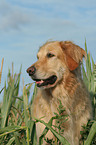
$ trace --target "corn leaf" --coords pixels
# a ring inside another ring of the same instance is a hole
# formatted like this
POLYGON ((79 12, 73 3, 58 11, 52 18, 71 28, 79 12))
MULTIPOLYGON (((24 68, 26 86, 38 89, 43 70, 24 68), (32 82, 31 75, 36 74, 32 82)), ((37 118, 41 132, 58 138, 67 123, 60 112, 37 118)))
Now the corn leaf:
POLYGON ((6 145, 13 145, 11 144, 15 141, 15 137, 12 137, 6 145))
POLYGON ((53 133, 55 137, 59 139, 62 144, 63 145, 70 145, 68 141, 62 136, 58 133, 47 123, 46 123, 42 120, 40 120, 36 119, 36 122, 39 122, 43 124, 53 133))
POLYGON ((27 95, 26 86, 24 86, 23 91, 23 95, 24 107, 24 116, 25 116, 24 120, 26 125, 27 125, 28 119, 29 118, 28 111, 28 99, 27 95))
POLYGON ((96 122, 94 122, 91 128, 87 139, 84 144, 85 145, 90 145, 94 136, 96 135, 96 122))
POLYGON ((28 124, 28 128, 30 129, 29 133, 30 131, 30 138, 32 145, 36 145, 37 144, 37 140, 36 129, 36 125, 34 121, 29 121, 28 124))

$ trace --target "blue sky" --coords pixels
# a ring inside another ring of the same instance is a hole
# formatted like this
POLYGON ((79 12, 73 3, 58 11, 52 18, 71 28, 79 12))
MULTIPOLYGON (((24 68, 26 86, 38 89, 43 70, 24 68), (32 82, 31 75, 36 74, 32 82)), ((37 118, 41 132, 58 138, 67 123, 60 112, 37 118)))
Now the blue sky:
POLYGON ((2 82, 0 87, 3 87, 8 71, 8 68, 12 68, 11 67, 12 62, 14 62, 14 71, 18 73, 21 63, 22 65, 22 76, 25 80, 25 84, 31 82, 31 80, 28 76, 26 72, 26 68, 36 61, 36 54, 38 50, 39 47, 48 40, 70 40, 84 48, 85 39, 86 37, 88 50, 90 51, 94 59, 95 62, 96 60, 96 0, 73 0, 75 1, 69 0, 35 0, 37 1, 29 0, 1 0, 0 3, 0 63, 2 59, 3 56, 4 58, 4 64, 3 69, 2 82))

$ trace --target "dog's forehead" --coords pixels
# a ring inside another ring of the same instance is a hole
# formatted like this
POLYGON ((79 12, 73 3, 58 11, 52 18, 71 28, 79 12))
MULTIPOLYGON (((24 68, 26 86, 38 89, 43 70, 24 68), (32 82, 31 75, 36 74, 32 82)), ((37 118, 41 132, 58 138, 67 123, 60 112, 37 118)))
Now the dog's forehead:
POLYGON ((60 45, 58 41, 54 41, 56 42, 48 42, 41 47, 40 48, 38 52, 38 56, 40 54, 45 54, 52 51, 52 52, 56 53, 57 51, 57 54, 60 48, 60 45))

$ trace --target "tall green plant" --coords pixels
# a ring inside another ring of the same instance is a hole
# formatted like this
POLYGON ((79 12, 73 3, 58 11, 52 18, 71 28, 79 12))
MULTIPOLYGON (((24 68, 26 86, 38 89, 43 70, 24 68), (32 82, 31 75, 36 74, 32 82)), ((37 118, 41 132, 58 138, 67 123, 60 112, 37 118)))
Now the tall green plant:
POLYGON ((88 138, 87 136, 85 143, 84 141, 84 145, 87 145, 94 144, 94 141, 96 144, 96 120, 95 122, 96 118, 96 64, 95 64, 93 59, 91 55, 90 56, 90 52, 88 52, 87 48, 86 39, 85 41, 85 49, 87 56, 86 61, 85 59, 85 64, 86 65, 82 64, 82 69, 83 79, 86 85, 86 86, 88 89, 90 93, 90 95, 92 102, 93 112, 93 116, 94 122, 93 120, 93 125, 91 125, 91 128, 90 133, 89 130, 90 129, 88 126, 84 128, 86 129, 84 130, 87 130, 87 132, 85 132, 85 135, 88 131, 89 132, 89 133, 88 138), (93 137, 94 139, 93 144, 92 141, 93 137))
POLYGON ((20 76, 21 70, 20 68, 20 72, 17 78, 16 74, 15 73, 14 78, 11 77, 10 72, 9 70, 8 77, 8 88, 6 85, 6 81, 5 83, 3 101, 1 111, 1 119, 2 117, 1 123, 1 127, 6 127, 8 124, 8 118, 10 117, 8 117, 10 113, 10 111, 12 107, 12 103, 13 103, 15 98, 18 94, 19 90, 20 76))
POLYGON ((1 83, 1 79, 3 66, 4 59, 3 57, 1 64, 0 76, 0 85, 1 83))
POLYGON ((88 52, 87 47, 86 40, 85 43, 85 49, 87 56, 86 60, 85 61, 85 65, 86 66, 82 65, 82 69, 83 79, 85 83, 85 84, 88 89, 90 93, 91 98, 93 106, 93 110, 94 110, 93 114, 95 121, 96 119, 96 65, 93 60, 93 59, 90 54, 90 52, 88 52))
MULTIPOLYGON (((9 70, 7 77, 7 82, 5 82, 4 91, 3 100, 1 104, 0 105, 0 144, 2 141, 2 145, 9 145, 13 144, 20 145, 32 145, 32 133, 34 130, 33 125, 34 127, 34 123, 35 122, 31 121, 31 115, 29 106, 29 101, 30 91, 32 84, 27 85, 29 86, 24 86, 23 88, 23 92, 21 96, 19 96, 20 81, 21 71, 21 67, 19 73, 17 74, 13 72, 13 63, 12 65, 12 72, 9 70)), ((36 141, 35 144, 36 145, 36 141)))

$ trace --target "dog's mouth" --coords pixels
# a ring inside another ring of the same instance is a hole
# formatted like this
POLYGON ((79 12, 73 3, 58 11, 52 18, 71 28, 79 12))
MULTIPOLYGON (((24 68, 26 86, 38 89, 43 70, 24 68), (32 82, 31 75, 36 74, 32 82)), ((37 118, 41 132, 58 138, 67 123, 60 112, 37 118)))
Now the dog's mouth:
POLYGON ((46 79, 40 79, 42 80, 38 79, 34 79, 32 80, 36 81, 37 87, 41 87, 45 86, 46 87, 52 85, 50 86, 54 85, 57 79, 57 76, 55 75, 52 76, 46 79))

